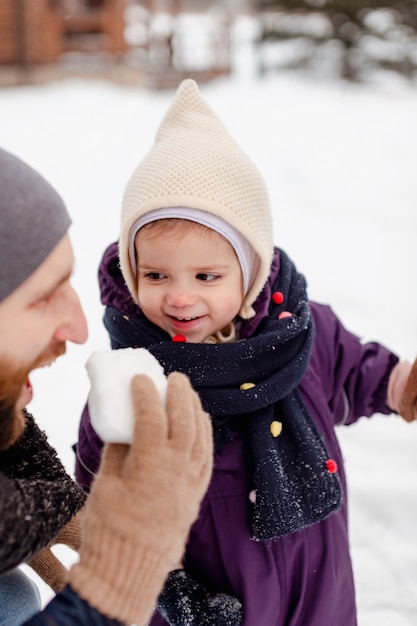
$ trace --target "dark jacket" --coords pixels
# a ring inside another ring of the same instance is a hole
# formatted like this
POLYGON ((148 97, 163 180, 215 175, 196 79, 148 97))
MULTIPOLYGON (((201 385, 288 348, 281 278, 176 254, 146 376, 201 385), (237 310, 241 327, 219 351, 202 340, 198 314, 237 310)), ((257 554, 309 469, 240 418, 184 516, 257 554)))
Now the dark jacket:
MULTIPOLYGON (((310 302, 315 330, 313 347, 307 370, 298 388, 305 405, 333 460, 336 464, 344 495, 341 508, 322 521, 299 531, 274 540, 254 541, 250 535, 248 521, 248 490, 246 481, 244 453, 239 435, 216 452, 213 476, 198 519, 192 528, 185 557, 185 567, 192 576, 212 592, 224 592, 238 597, 243 602, 244 626, 356 626, 355 596, 348 537, 346 483, 341 452, 334 427, 340 424, 351 424, 363 416, 370 416, 378 412, 389 414, 386 399, 389 376, 399 358, 378 343, 363 344, 356 336, 346 330, 330 307, 310 302)), ((112 314, 129 317, 141 314, 128 295, 118 265, 117 248, 114 244, 105 253, 100 270, 100 280, 103 304, 112 308, 112 314)), ((81 484, 88 487, 99 462, 101 443, 90 424, 87 409, 81 419, 76 476, 81 484)), ((268 282, 255 305, 256 317, 245 326, 245 336, 263 331, 259 320, 266 318, 279 267, 277 251, 268 282)), ((167 624, 157 613, 151 621, 152 626, 167 624)))
POLYGON ((37 614, 25 622, 23 626, 122 626, 119 621, 105 617, 100 612, 93 608, 85 601, 68 585, 67 587, 52 600, 42 612, 37 614))
POLYGON ((7 571, 28 560, 52 540, 82 506, 85 500, 85 495, 77 484, 66 472, 54 449, 50 446, 45 435, 36 424, 32 416, 25 412, 26 426, 23 434, 14 445, 0 453, 0 574, 7 571))
MULTIPOLYGON (((33 556, 50 542, 69 521, 85 502, 86 495, 79 486, 66 472, 54 449, 49 444, 45 434, 39 428, 30 414, 25 411, 26 427, 24 433, 15 444, 6 450, 0 452, 0 574, 12 569, 33 556)), ((29 626, 119 626, 121 622, 105 617, 76 594, 72 587, 68 586, 56 596, 41 613, 37 614, 25 623, 29 626)))

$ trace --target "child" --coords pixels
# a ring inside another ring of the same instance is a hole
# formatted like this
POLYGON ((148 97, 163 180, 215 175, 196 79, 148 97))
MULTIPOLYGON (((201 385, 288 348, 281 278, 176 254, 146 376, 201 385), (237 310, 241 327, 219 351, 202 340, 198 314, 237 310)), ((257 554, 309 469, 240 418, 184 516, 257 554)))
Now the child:
MULTIPOLYGON (((347 331, 329 307, 308 301, 305 281, 284 251, 273 247, 270 206, 262 177, 202 98, 193 80, 183 81, 158 131, 153 148, 132 175, 124 194, 119 245, 113 244, 106 251, 100 269, 101 295, 106 308, 104 321, 114 349, 131 346, 148 348, 168 372, 179 370, 187 374, 213 420, 216 448, 214 473, 198 519, 191 530, 183 570, 174 571, 167 581, 151 625, 278 626, 355 626, 356 620, 354 586, 348 540, 346 484, 341 452, 335 434, 335 424, 351 424, 362 416, 399 411, 408 422, 414 419, 417 390, 417 366, 399 362, 397 356, 376 342, 362 345, 358 338, 347 331)), ((83 487, 88 488, 99 461, 101 443, 91 426, 86 408, 81 419, 76 473, 83 487)))

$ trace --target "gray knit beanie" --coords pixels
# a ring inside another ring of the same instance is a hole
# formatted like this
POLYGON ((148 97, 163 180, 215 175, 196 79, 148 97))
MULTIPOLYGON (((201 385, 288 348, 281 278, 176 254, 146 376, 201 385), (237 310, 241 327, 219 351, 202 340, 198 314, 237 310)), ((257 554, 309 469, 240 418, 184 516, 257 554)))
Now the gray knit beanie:
POLYGON ((71 221, 63 201, 51 185, 38 173, 20 159, 0 148, 0 302, 9 295, 25 281, 42 263, 66 233, 70 225, 71 221))

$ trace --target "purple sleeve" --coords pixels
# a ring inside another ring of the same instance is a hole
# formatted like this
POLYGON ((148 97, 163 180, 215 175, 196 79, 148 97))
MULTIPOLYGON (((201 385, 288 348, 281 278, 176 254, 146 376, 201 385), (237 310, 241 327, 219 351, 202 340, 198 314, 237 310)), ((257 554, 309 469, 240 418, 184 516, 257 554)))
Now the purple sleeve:
POLYGON ((77 482, 84 490, 89 491, 94 477, 98 470, 103 446, 103 442, 92 427, 87 404, 86 404, 83 411, 80 422, 78 441, 76 447, 76 453, 75 476, 77 482))
POLYGON ((386 403, 388 383, 391 372, 399 359, 395 354, 377 342, 362 343, 358 337, 347 330, 329 307, 315 303, 310 303, 315 325, 315 338, 312 359, 312 365, 318 373, 330 407, 337 423, 351 424, 363 416, 369 417, 376 413, 388 414, 392 412, 386 403))

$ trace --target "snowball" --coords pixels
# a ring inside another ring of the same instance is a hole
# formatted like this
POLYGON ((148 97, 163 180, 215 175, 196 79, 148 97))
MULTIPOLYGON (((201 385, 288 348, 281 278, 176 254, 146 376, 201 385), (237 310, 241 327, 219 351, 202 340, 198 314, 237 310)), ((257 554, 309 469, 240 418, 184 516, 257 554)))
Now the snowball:
POLYGON ((86 362, 86 369, 91 382, 91 387, 88 399, 88 406, 92 425, 95 430, 102 440, 107 442, 131 444, 134 430, 134 413, 130 387, 132 378, 137 374, 144 374, 151 378, 160 395, 162 401, 165 405, 167 381, 162 367, 155 357, 144 348, 127 348, 118 350, 104 351, 94 351, 86 362))

